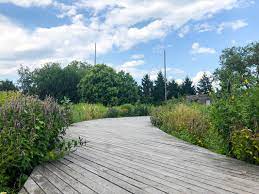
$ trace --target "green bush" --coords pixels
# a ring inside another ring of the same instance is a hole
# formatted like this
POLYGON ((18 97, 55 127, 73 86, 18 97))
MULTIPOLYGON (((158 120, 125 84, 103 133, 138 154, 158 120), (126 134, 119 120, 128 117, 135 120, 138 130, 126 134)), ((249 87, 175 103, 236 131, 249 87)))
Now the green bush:
POLYGON ((147 116, 149 115, 152 108, 152 106, 151 105, 139 104, 134 105, 128 104, 126 104, 124 105, 112 107, 109 108, 107 113, 106 117, 110 118, 123 117, 140 116, 147 116))
POLYGON ((37 98, 33 97, 28 97, 20 95, 20 96, 4 103, 0 108, 0 191, 7 191, 12 192, 18 190, 35 166, 45 161, 55 159, 64 154, 71 148, 71 143, 77 143, 73 142, 66 143, 62 138, 66 131, 66 129, 69 124, 68 114, 65 109, 61 107, 51 98, 41 101, 37 98))
POLYGON ((72 105, 72 121, 73 123, 77 122, 90 120, 94 119, 105 118, 107 114, 108 109, 104 106, 100 104, 94 104, 80 103, 78 104, 72 105))
POLYGON ((250 162, 255 164, 259 164, 259 140, 257 136, 251 130, 247 129, 243 129, 243 130, 233 132, 231 138, 232 147, 231 148, 231 154, 237 158, 238 159, 250 162))
POLYGON ((211 121, 213 125, 219 132, 224 138, 224 140, 227 144, 228 154, 236 158, 247 161, 255 164, 258 159, 258 150, 252 145, 258 145, 258 140, 252 138, 259 132, 259 88, 256 87, 242 91, 237 91, 229 96, 225 96, 215 100, 213 104, 210 109, 210 113, 211 121))
POLYGON ((2 105, 7 101, 9 101, 20 96, 21 94, 19 92, 11 91, 4 91, 0 92, 0 106, 2 105))
POLYGON ((205 147, 220 153, 224 153, 225 149, 224 145, 222 141, 222 137, 217 132, 211 125, 208 116, 208 108, 205 106, 196 104, 174 103, 169 103, 154 109, 151 114, 151 121, 154 125, 159 127, 166 132, 179 138, 194 144, 205 147))
POLYGON ((118 108, 114 107, 110 107, 110 109, 109 107, 106 115, 107 118, 116 118, 120 116, 120 112, 119 112, 118 108))

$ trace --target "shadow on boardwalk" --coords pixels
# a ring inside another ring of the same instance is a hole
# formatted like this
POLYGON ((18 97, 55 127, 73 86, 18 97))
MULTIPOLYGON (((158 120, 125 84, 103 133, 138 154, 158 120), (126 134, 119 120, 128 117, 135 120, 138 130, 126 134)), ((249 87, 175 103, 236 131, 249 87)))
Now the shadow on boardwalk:
POLYGON ((250 165, 240 161, 216 154, 205 149, 187 143, 170 136, 152 126, 148 117, 133 117, 129 118, 109 119, 94 120, 75 124, 68 130, 68 136, 76 138, 79 136, 83 137, 90 141, 85 147, 78 148, 76 152, 70 154, 63 159, 40 166, 35 169, 20 193, 65 193, 69 194, 76 193, 155 193, 153 194, 165 193, 259 193, 259 166, 250 165))

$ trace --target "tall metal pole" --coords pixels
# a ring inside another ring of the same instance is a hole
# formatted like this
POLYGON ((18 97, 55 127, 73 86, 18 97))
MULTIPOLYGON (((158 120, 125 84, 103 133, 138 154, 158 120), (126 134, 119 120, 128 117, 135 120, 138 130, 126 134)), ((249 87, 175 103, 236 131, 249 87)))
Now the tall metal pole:
POLYGON ((96 53, 96 42, 95 44, 95 52, 94 65, 96 65, 96 56, 97 58, 96 53))
POLYGON ((166 62, 166 51, 164 48, 164 73, 165 85, 165 89, 164 93, 165 97, 165 101, 167 101, 167 77, 166 62))

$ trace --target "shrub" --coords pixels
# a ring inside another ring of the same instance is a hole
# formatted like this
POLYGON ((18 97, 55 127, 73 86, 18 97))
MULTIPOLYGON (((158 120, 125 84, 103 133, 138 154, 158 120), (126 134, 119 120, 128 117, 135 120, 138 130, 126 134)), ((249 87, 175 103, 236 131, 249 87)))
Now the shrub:
POLYGON ((73 105, 72 106, 72 121, 73 123, 83 121, 95 119, 102 118, 106 117, 108 109, 104 106, 99 104, 92 104, 81 103, 73 105))
MULTIPOLYGON (((244 129, 248 129, 251 130, 251 135, 256 134, 259 130, 259 87, 254 88, 250 89, 233 93, 229 96, 225 96, 215 100, 210 109, 210 119, 213 125, 219 132, 223 136, 228 148, 228 153, 235 157, 242 158, 242 156, 238 156, 231 151, 237 148, 232 148, 233 145, 235 145, 235 141, 240 137, 242 139, 244 129), (234 138, 232 137, 234 134, 234 138)), ((243 158, 246 158, 245 154, 243 158)))
POLYGON ((0 186, 0 190, 10 190, 10 188, 18 189, 35 166, 45 161, 54 159, 66 153, 70 149, 73 142, 66 143, 62 138, 66 131, 66 129, 69 124, 69 118, 67 118, 67 113, 65 109, 61 107, 51 98, 41 101, 37 98, 33 97, 28 97, 20 95, 20 96, 4 103, 0 108, 0 186))
POLYGON ((2 105, 7 101, 9 101, 20 96, 21 94, 18 92, 13 91, 10 91, 6 92, 0 92, 0 106, 2 105))
POLYGON ((139 104, 134 105, 128 104, 123 105, 114 107, 110 107, 108 110, 107 115, 108 118, 122 117, 139 116, 148 116, 150 112, 152 107, 151 105, 139 104))
POLYGON ((106 115, 107 118, 115 118, 120 116, 120 114, 118 108, 114 107, 110 107, 110 109, 109 107, 106 115))
POLYGON ((179 138, 197 145, 212 149, 213 150, 222 154, 225 150, 224 144, 221 140, 222 138, 213 127, 212 127, 208 118, 208 111, 206 106, 196 104, 176 103, 168 103, 164 105, 154 109, 151 114, 151 120, 153 124, 159 127, 166 132, 179 138))
POLYGON ((231 137, 232 148, 231 149, 231 154, 238 159, 250 162, 250 163, 259 164, 259 140, 255 133, 252 131, 248 129, 244 129, 237 131, 233 132, 232 136, 231 137))

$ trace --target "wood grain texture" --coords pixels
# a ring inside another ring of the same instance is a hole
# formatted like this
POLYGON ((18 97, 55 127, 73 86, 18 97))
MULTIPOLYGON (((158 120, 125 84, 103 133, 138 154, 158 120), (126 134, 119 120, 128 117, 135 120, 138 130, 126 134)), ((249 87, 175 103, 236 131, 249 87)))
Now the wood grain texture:
POLYGON ((253 165, 217 154, 205 149, 185 142, 174 137, 168 135, 157 128, 151 125, 149 117, 133 117, 129 118, 103 119, 88 121, 74 124, 68 129, 67 138, 78 138, 79 136, 89 141, 85 146, 79 148, 74 152, 57 161, 45 164, 36 168, 28 179, 20 193, 20 194, 57 193, 73 194, 74 193, 114 193, 122 194, 131 193, 144 194, 149 193, 153 194, 168 193, 249 193, 259 194, 259 166, 253 165))

